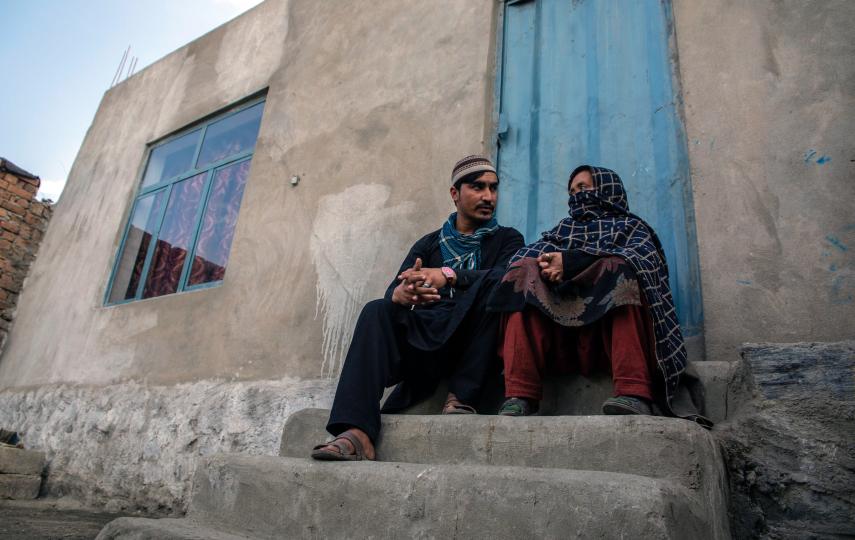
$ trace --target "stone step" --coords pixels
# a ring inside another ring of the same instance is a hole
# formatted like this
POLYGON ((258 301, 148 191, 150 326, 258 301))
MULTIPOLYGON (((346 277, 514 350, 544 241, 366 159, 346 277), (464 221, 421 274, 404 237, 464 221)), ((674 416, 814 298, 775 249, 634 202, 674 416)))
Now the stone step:
MULTIPOLYGON (((594 374, 590 376, 572 375, 553 376, 544 381, 544 399, 539 406, 544 415, 600 415, 602 403, 614 393, 610 374, 594 374)), ((702 361, 691 364, 690 372, 693 378, 687 388, 688 393, 692 395, 692 400, 699 404, 699 412, 716 423, 726 420, 731 412, 729 404, 738 400, 733 394, 739 390, 730 383, 738 374, 742 362, 718 361, 702 361)), ((485 383, 483 395, 476 407, 480 413, 491 415, 496 413, 504 399, 503 380, 499 374, 485 383)), ((406 410, 404 414, 434 414, 441 410, 447 394, 447 386, 443 382, 430 398, 406 410)))
POLYGON ((109 522, 99 533, 95 540, 245 540, 252 537, 219 531, 205 526, 190 519, 176 519, 172 518, 156 519, 122 517, 109 522))
POLYGON ((0 499, 25 500, 29 500, 37 498, 39 494, 42 480, 41 475, 7 474, 0 474, 0 499))
POLYGON ((43 452, 0 446, 0 474, 41 475, 45 465, 45 455, 43 452))
POLYGON ((318 462, 308 459, 235 455, 214 455, 198 463, 188 518, 216 530, 258 538, 442 538, 624 538, 727 538, 726 517, 713 514, 680 485, 670 481, 626 474, 603 472, 472 465, 432 465, 373 462, 347 463, 318 462))
MULTIPOLYGON (((376 448, 378 461, 435 464, 462 464, 571 469, 625 473, 672 480, 701 495, 716 508, 724 508, 726 485, 723 461, 717 444, 709 432, 695 423, 679 419, 648 416, 538 416, 521 418, 477 415, 383 415, 381 434, 376 448)), ((279 455, 293 457, 308 457, 312 446, 331 438, 324 429, 330 412, 324 409, 304 409, 290 415, 284 427, 279 455)))

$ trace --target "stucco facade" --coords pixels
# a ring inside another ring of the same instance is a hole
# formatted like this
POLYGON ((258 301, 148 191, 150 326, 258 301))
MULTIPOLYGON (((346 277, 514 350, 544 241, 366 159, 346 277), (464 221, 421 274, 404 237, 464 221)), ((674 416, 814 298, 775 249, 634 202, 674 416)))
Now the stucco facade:
POLYGON ((855 18, 855 3, 831 0, 808 3, 795 1, 727 2, 674 1, 675 20, 698 233, 704 303, 707 358, 719 360, 733 359, 740 343, 752 341, 790 342, 843 340, 855 337, 855 213, 855 157, 852 153, 852 135, 855 124, 855 44, 850 28, 855 18))
POLYGON ((170 55, 106 93, 76 161, 40 257, 33 270, 0 373, 4 386, 26 386, 57 382, 103 384, 129 379, 166 384, 210 378, 321 377, 325 339, 331 363, 346 344, 361 303, 381 293, 410 243, 439 224, 453 208, 446 189, 451 166, 461 155, 483 151, 488 119, 485 103, 491 94, 494 2, 471 2, 373 4, 302 1, 266 3, 170 55), (220 287, 105 308, 104 293, 145 157, 146 145, 246 97, 267 89, 265 111, 224 282, 220 287), (56 339, 41 339, 46 328, 56 329, 56 339), (295 174, 302 178, 296 187, 289 182, 295 174))
MULTIPOLYGON (((106 93, 80 151, 20 300, 16 321, 0 363, 0 403, 36 447, 66 448, 76 435, 59 433, 67 425, 78 426, 77 434, 139 412, 116 405, 127 388, 144 409, 153 395, 159 403, 145 414, 174 417, 188 441, 199 435, 207 451, 228 448, 265 454, 273 443, 227 442, 258 433, 244 424, 260 417, 237 406, 226 429, 233 437, 194 429, 207 410, 180 405, 189 393, 255 403, 246 385, 258 381, 271 428, 295 406, 326 405, 361 304, 381 294, 410 243, 438 226, 451 210, 447 180, 452 164, 465 154, 493 152, 493 111, 497 24, 502 4, 497 0, 375 2, 270 0, 158 61, 106 93), (264 115, 223 284, 217 287, 105 308, 104 295, 149 144, 245 98, 266 93, 264 115), (79 404, 70 413, 48 414, 49 408, 67 403, 71 394, 79 404), (271 406, 276 387, 289 394, 271 406), (36 395, 43 405, 31 412, 36 395)), ((732 360, 743 341, 841 340, 853 337, 855 278, 851 132, 855 122, 852 24, 855 4, 843 1, 807 5, 797 2, 673 2, 702 272, 707 359, 732 360)), ((161 485, 148 500, 181 500, 188 467, 174 455, 192 455, 199 448, 152 436, 145 422, 130 436, 108 428, 111 452, 132 460, 159 459, 142 483, 161 485), (159 441, 158 453, 139 453, 139 438, 159 441)), ((66 460, 71 477, 98 482, 106 496, 143 490, 126 485, 127 467, 99 470, 90 460, 66 460)))

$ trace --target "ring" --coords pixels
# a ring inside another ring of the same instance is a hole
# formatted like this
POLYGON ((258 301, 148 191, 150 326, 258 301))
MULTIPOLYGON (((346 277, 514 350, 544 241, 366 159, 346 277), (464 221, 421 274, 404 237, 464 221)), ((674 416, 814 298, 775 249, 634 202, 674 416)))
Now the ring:
POLYGON ((426 282, 423 284, 423 288, 430 288, 431 286, 432 285, 428 282, 426 282))

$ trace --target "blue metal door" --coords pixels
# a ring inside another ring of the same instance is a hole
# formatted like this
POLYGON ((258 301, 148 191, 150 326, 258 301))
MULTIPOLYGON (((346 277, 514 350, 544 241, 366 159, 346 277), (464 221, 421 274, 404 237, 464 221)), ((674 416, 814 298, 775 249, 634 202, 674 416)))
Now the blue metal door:
POLYGON ((685 135, 680 117, 670 2, 666 0, 508 0, 503 11, 501 60, 497 88, 499 113, 497 162, 502 185, 498 213, 501 223, 519 228, 529 243, 567 215, 567 182, 569 173, 579 164, 599 165, 615 170, 625 182, 631 210, 652 224, 663 243, 669 265, 671 285, 684 336, 701 336, 702 309, 695 227, 685 135))

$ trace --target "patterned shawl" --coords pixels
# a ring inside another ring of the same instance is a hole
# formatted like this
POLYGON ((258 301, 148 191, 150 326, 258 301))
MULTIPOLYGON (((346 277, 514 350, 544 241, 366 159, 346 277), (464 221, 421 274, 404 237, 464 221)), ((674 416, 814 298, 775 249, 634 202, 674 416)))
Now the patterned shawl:
POLYGON ((499 228, 497 220, 493 218, 470 235, 463 235, 455 227, 457 212, 451 214, 441 229, 439 240, 439 244, 445 267, 446 265, 454 269, 479 269, 481 256, 481 240, 495 233, 499 228))
POLYGON ((577 250, 595 256, 620 256, 634 269, 654 323, 657 361, 665 379, 666 395, 669 405, 675 393, 681 375, 687 364, 687 357, 671 293, 665 256, 660 242, 652 228, 639 217, 629 211, 626 194, 620 177, 611 170, 598 167, 588 167, 593 177, 594 189, 569 196, 569 217, 562 219, 555 228, 542 234, 541 240, 520 249, 511 260, 511 264, 525 257, 536 257, 543 253, 571 250, 577 250))

